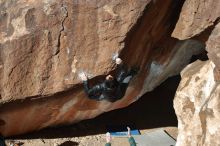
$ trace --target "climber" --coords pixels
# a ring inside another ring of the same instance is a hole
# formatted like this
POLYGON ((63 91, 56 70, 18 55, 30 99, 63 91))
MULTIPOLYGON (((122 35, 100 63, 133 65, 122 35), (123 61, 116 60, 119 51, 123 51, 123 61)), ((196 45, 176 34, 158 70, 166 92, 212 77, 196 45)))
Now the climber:
POLYGON ((88 79, 85 73, 82 73, 80 76, 83 82, 85 91, 90 99, 102 100, 105 99, 109 101, 113 102, 120 99, 124 96, 125 93, 127 88, 130 81, 137 72, 139 70, 135 68, 133 68, 129 71, 127 71, 126 66, 125 66, 120 58, 116 58, 115 60, 117 65, 117 71, 116 78, 115 78, 111 75, 107 75, 103 83, 99 84, 96 85, 90 88, 88 84, 88 79))

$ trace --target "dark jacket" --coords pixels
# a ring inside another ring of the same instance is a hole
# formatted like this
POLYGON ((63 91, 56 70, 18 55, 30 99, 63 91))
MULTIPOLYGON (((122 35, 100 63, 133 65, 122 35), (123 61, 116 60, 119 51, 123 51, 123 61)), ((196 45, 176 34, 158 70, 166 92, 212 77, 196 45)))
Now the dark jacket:
POLYGON ((4 138, 1 136, 0 137, 0 146, 6 146, 4 138))
POLYGON ((114 93, 116 92, 117 82, 115 80, 111 81, 109 81, 105 80, 104 82, 96 85, 90 88, 89 86, 89 82, 87 81, 82 82, 84 83, 84 89, 90 99, 95 99, 99 100, 106 99, 111 99, 115 97, 114 93))
POLYGON ((110 81, 105 80, 103 83, 99 84, 96 85, 90 88, 89 85, 89 81, 85 81, 83 82, 85 91, 88 95, 89 98, 92 99, 100 100, 105 99, 110 101, 114 101, 122 98, 124 95, 126 91, 128 84, 124 84, 123 81, 126 77, 132 75, 131 69, 128 73, 127 71, 127 67, 124 65, 118 65, 116 72, 116 76, 114 80, 110 81))

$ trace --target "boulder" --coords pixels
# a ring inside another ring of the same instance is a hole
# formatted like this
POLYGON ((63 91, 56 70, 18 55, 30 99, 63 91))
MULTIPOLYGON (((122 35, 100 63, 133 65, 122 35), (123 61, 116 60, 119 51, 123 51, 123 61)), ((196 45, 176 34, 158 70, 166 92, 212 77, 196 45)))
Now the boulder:
POLYGON ((120 53, 124 46, 124 39, 131 28, 137 23, 137 19, 142 15, 146 5, 150 2, 149 0, 137 1, 132 1, 128 4, 126 0, 111 1, 105 0, 94 0, 90 1, 84 0, 42 0, 38 1, 28 0, 19 0, 11 1, 3 0, 0 5, 1 11, 1 31, 0 35, 1 60, 1 96, 4 101, 20 99, 24 99, 27 97, 42 96, 46 96, 68 90, 80 83, 78 76, 80 72, 84 71, 92 77, 99 76, 107 73, 114 68, 112 59, 112 54, 116 53, 120 53))
POLYGON ((174 101, 174 106, 175 110, 178 120, 178 136, 176 146, 196 146, 200 145, 207 146, 215 146, 220 145, 220 141, 219 137, 220 133, 220 102, 219 98, 220 92, 220 84, 217 82, 215 82, 213 71, 216 65, 211 61, 196 61, 185 68, 181 73, 181 81, 176 93, 174 101))
POLYGON ((211 61, 213 61, 216 66, 214 70, 215 79, 216 81, 220 81, 220 59, 219 55, 220 49, 219 43, 220 45, 220 36, 219 38, 220 30, 220 25, 219 21, 220 17, 220 1, 218 0, 210 0, 206 1, 196 0, 186 0, 182 8, 178 21, 172 34, 172 36, 181 40, 191 39, 195 39, 200 41, 206 44, 206 49, 208 52, 208 56, 211 61))
POLYGON ((220 17, 220 1, 218 0, 209 0, 205 1, 197 0, 187 0, 185 1, 180 14, 179 19, 172 34, 172 36, 181 40, 183 40, 194 37, 194 36, 199 35, 205 30, 212 26, 217 22, 220 17))
POLYGON ((218 23, 213 30, 210 35, 206 43, 207 45, 208 57, 214 62, 216 66, 214 70, 214 74, 215 80, 216 81, 220 82, 220 23, 218 23))
POLYGON ((71 124, 86 119, 93 118, 102 113, 115 109, 125 107, 135 101, 145 93, 152 90, 168 77, 179 73, 190 61, 191 56, 204 51, 204 45, 197 41, 192 40, 180 41, 171 37, 171 33, 177 19, 177 15, 182 5, 182 1, 162 0, 155 1, 147 0, 78 0, 13 0, 15 1, 1 0, 0 5, 0 104, 0 135, 9 136, 21 134, 52 126, 71 124), (106 75, 110 73, 114 75, 115 64, 111 57, 117 53, 128 67, 135 66, 141 67, 139 71, 130 84, 125 95, 121 100, 114 102, 90 100, 84 92, 81 81, 77 76, 82 72, 86 72, 94 84, 99 83, 106 75))

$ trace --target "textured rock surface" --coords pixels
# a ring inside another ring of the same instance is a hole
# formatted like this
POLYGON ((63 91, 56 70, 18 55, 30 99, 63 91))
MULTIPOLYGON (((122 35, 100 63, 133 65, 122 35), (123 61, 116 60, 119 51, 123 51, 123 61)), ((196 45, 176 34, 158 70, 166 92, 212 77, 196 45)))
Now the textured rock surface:
POLYGON ((207 47, 208 55, 211 61, 212 60, 215 64, 216 66, 214 70, 215 79, 216 81, 220 81, 220 23, 218 23, 213 30, 209 38, 208 39, 207 43, 206 41, 207 47))
POLYGON ((178 126, 179 134, 177 140, 177 146, 196 146, 200 145, 209 146, 215 146, 220 145, 220 141, 219 137, 220 133, 220 99, 219 101, 220 95, 220 84, 214 81, 214 76, 213 71, 215 66, 213 62, 209 61, 204 62, 200 61, 196 61, 185 68, 181 73, 182 80, 177 90, 176 95, 174 101, 174 106, 178 119, 178 126))
POLYGON ((218 0, 209 0, 205 1, 197 0, 186 0, 181 11, 180 17, 172 34, 172 36, 181 40, 183 40, 194 37, 194 38, 198 39, 203 42, 206 43, 206 49, 208 52, 209 59, 213 61, 215 63, 216 67, 214 70, 215 78, 216 81, 220 81, 220 61, 219 63, 220 57, 219 53, 220 51, 220 45, 219 47, 220 41, 220 35, 219 37, 220 31, 220 26, 219 22, 220 14, 220 1, 218 0))
POLYGON ((162 0, 155 1, 145 0, 138 1, 134 0, 94 0, 89 1, 85 0, 43 0, 39 1, 25 0, 20 0, 10 1, 4 0, 0 2, 1 13, 0 22, 0 90, 1 96, 0 103, 0 133, 6 136, 24 133, 50 126, 64 124, 68 124, 82 120, 92 118, 104 112, 118 108, 124 107, 135 101, 144 93, 153 89, 168 77, 177 73, 189 62, 191 56, 202 51, 202 45, 196 41, 189 40, 185 41, 179 41, 170 37, 178 12, 182 5, 182 1, 162 0), (94 82, 98 82, 98 78, 102 78, 106 74, 114 70, 115 66, 111 58, 114 53, 118 53, 128 66, 137 65, 141 67, 139 73, 130 85, 123 99, 114 103, 103 101, 99 102, 88 99, 82 89, 81 81, 78 78, 78 73, 85 71, 92 76, 94 82))
POLYGON ((180 17, 177 23, 173 33, 172 36, 173 36, 181 40, 183 40, 194 37, 194 36, 199 34, 209 27, 210 26, 214 25, 214 22, 220 18, 220 1, 218 0, 186 0, 181 11, 180 17))
POLYGON ((198 40, 206 44, 206 49, 208 52, 209 62, 196 62, 184 69, 182 73, 182 80, 175 97, 174 103, 175 109, 178 119, 178 125, 179 133, 177 141, 177 146, 189 146, 206 145, 204 146, 220 145, 219 137, 220 133, 219 125, 220 123, 219 110, 220 112, 219 104, 220 88, 219 84, 220 78, 220 32, 220 25, 219 21, 220 15, 220 0, 209 0, 205 1, 197 0, 186 0, 181 11, 179 19, 173 32, 172 36, 181 40, 185 40, 189 38, 193 38, 198 40))
POLYGON ((144 82, 145 82, 142 92, 143 93, 150 91, 152 91, 155 87, 155 85, 158 85, 168 77, 173 76, 179 74, 184 67, 189 63, 192 56, 194 53, 194 55, 199 54, 205 50, 203 50, 204 46, 197 41, 192 40, 188 40, 186 41, 180 41, 177 43, 173 49, 173 52, 169 52, 172 54, 172 59, 171 59, 167 61, 163 60, 164 62, 162 63, 158 62, 155 60, 151 62, 149 69, 149 73, 144 82))
POLYGON ((11 1, 3 0, 0 5, 1 9, 1 31, 0 35, 1 51, 1 96, 3 100, 7 100, 20 99, 32 96, 47 95, 53 94, 70 88, 79 83, 78 74, 81 71, 86 71, 93 76, 101 75, 113 69, 111 58, 113 53, 119 52, 124 46, 123 40, 128 32, 137 21, 149 0, 127 2, 126 0, 115 1, 101 0, 94 0, 90 1, 82 0, 49 0, 31 1, 21 0, 11 1))

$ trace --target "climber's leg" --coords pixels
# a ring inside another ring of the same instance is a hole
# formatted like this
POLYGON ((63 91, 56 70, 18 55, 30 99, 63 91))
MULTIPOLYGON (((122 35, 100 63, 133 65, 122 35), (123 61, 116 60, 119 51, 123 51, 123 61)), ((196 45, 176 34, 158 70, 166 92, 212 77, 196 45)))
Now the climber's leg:
POLYGON ((131 76, 127 76, 122 82, 123 83, 128 84, 132 78, 134 76, 129 75, 131 76))

